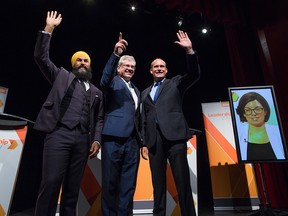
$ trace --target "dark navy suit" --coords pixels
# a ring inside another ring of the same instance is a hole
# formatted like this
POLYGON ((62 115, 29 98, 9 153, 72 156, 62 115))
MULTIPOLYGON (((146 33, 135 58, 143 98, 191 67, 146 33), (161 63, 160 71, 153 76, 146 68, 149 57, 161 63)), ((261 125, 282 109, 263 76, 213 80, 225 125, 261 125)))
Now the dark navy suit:
POLYGON ((89 154, 90 146, 93 141, 97 141, 101 142, 101 135, 103 124, 103 95, 101 91, 89 82, 90 89, 86 91, 74 74, 62 68, 57 67, 49 58, 49 50, 51 38, 50 34, 39 32, 34 52, 34 58, 41 71, 52 86, 51 90, 39 113, 34 126, 35 129, 46 133, 43 155, 43 161, 42 180, 35 210, 35 216, 55 216, 60 189, 62 185, 62 193, 60 207, 60 215, 67 215, 72 216, 76 215, 76 208, 81 180, 89 154))
POLYGON ((115 70, 119 59, 116 55, 112 54, 104 69, 100 84, 103 89, 105 105, 105 114, 102 135, 101 162, 102 160, 102 216, 126 216, 132 213, 132 206, 133 198, 136 186, 136 181, 138 168, 140 157, 139 152, 140 136, 139 132, 140 122, 140 112, 139 110, 140 94, 139 90, 131 83, 138 97, 138 107, 135 111, 135 103, 131 93, 124 81, 121 77, 115 74, 115 70))
POLYGON ((148 146, 149 152, 149 160, 152 178, 154 193, 154 206, 153 215, 159 215, 164 216, 166 211, 166 174, 167 158, 169 161, 173 174, 177 189, 182 216, 195 216, 195 211, 190 184, 189 172, 189 168, 187 160, 187 141, 192 136, 182 110, 182 103, 185 92, 199 77, 200 71, 196 55, 187 54, 187 72, 183 75, 177 75, 171 79, 165 78, 162 84, 160 85, 156 102, 154 102, 150 96, 151 86, 146 89, 142 92, 143 114, 143 144, 148 146))

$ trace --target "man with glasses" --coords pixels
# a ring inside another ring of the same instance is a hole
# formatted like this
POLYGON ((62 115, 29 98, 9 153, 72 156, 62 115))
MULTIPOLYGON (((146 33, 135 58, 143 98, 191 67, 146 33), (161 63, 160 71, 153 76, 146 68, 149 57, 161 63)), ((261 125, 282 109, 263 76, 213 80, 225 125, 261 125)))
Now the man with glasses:
POLYGON ((133 198, 136 186, 136 181, 140 157, 139 153, 139 149, 141 141, 139 133, 140 117, 140 92, 130 80, 134 75, 136 67, 136 62, 133 56, 127 55, 123 55, 120 59, 120 55, 125 51, 128 44, 126 40, 122 39, 122 35, 120 32, 118 41, 115 45, 114 50, 104 69, 100 84, 103 90, 105 101, 105 113, 104 124, 102 134, 103 139, 101 152, 102 170, 102 216, 112 215, 123 216, 132 215, 133 207, 133 198))
POLYGON ((266 124, 270 117, 270 108, 268 103, 265 98, 261 95, 255 92, 248 92, 241 97, 237 106, 236 111, 239 116, 242 123, 248 123, 241 126, 239 139, 240 145, 241 159, 251 161, 251 162, 256 161, 283 159, 285 159, 283 146, 282 145, 282 141, 279 129, 277 125, 266 124))

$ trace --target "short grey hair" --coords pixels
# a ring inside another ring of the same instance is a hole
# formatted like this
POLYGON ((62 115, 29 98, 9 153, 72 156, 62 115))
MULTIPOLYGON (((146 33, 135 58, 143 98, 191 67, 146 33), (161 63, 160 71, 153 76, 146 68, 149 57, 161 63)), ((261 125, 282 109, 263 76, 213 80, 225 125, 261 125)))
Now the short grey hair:
POLYGON ((135 67, 136 65, 136 61, 134 57, 130 55, 125 55, 121 56, 118 62, 118 66, 121 66, 122 65, 124 61, 131 61, 135 63, 135 67))

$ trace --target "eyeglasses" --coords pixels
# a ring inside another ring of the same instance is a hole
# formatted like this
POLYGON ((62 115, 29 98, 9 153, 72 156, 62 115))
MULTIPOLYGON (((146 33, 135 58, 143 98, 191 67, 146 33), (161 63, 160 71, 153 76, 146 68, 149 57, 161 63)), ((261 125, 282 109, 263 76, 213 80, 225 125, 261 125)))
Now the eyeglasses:
POLYGON ((127 68, 132 68, 130 69, 135 70, 136 68, 136 66, 135 65, 123 64, 120 66, 127 68))
POLYGON ((255 114, 261 114, 263 112, 264 108, 262 107, 257 107, 253 109, 248 108, 244 108, 244 111, 246 115, 251 115, 252 114, 252 110, 255 114))

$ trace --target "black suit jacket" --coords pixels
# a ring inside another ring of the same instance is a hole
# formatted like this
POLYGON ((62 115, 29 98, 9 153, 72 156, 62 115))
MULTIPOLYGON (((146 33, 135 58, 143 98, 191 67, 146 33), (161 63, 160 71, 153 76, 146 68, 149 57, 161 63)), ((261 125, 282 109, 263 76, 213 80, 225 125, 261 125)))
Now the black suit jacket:
POLYGON ((153 85, 145 89, 142 93, 142 116, 143 132, 144 145, 151 147, 154 145, 156 136, 156 127, 158 123, 158 125, 162 133, 167 140, 173 141, 182 140, 186 140, 190 139, 192 135, 188 125, 185 119, 182 109, 183 98, 186 91, 189 88, 199 79, 200 75, 200 69, 198 63, 197 55, 195 54, 192 55, 188 54, 187 57, 187 72, 183 75, 178 75, 170 79, 166 78, 160 87, 156 103, 155 104, 150 96, 150 92, 153 85))
MULTIPOLYGON (((34 129, 48 133, 54 130, 59 120, 60 116, 60 107, 62 100, 66 93, 70 85, 75 78, 74 74, 61 67, 59 68, 50 60, 49 56, 49 52, 51 37, 52 36, 46 33, 38 32, 37 39, 34 52, 34 58, 41 71, 52 86, 52 88, 37 117, 34 127, 34 129)), ((91 125, 90 123, 91 142, 96 140, 101 143, 101 134, 103 126, 103 95, 101 91, 92 84, 90 82, 91 93, 90 116, 89 116, 91 125)))

